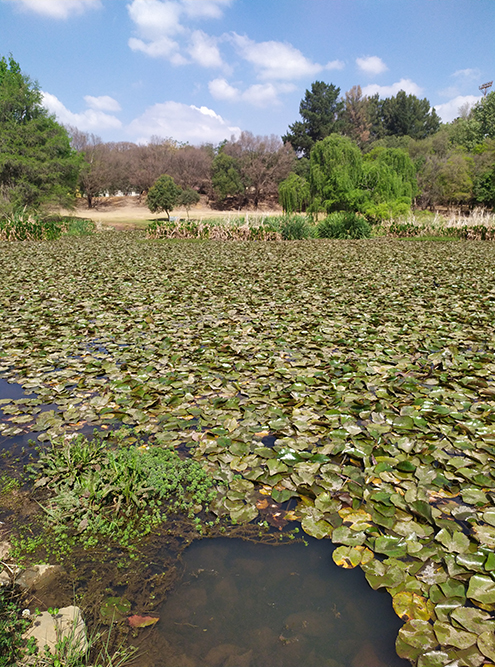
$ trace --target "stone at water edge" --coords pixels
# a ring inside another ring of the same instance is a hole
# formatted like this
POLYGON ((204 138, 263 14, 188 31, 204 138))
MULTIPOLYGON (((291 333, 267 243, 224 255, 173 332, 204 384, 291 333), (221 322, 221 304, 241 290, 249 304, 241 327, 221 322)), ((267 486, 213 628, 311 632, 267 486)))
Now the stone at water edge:
POLYGON ((60 609, 56 615, 52 615, 47 612, 43 612, 36 618, 32 627, 25 633, 24 638, 27 639, 34 638, 36 641, 41 651, 47 645, 51 653, 54 653, 55 645, 64 639, 69 638, 75 650, 79 651, 83 653, 87 650, 88 644, 86 634, 86 627, 82 617, 81 610, 77 607, 72 605, 60 609))

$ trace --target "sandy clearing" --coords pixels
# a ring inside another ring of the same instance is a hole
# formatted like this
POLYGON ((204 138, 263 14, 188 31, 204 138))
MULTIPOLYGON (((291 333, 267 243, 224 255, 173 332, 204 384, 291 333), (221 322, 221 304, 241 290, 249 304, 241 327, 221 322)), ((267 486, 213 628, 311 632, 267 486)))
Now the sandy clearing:
MULTIPOLYGON (((75 215, 93 220, 102 224, 119 228, 142 228, 151 220, 164 217, 164 213, 152 214, 140 198, 128 196, 130 197, 107 197, 97 199, 93 208, 88 210, 86 200, 79 199, 75 211, 61 210, 60 215, 75 215)), ((194 219, 217 218, 234 218, 240 215, 258 218, 262 216, 283 214, 281 208, 251 210, 243 209, 239 211, 221 211, 212 209, 206 206, 206 202, 202 199, 200 203, 190 209, 189 217, 194 219)), ((186 209, 174 209, 171 215, 180 218, 187 218, 186 209)))

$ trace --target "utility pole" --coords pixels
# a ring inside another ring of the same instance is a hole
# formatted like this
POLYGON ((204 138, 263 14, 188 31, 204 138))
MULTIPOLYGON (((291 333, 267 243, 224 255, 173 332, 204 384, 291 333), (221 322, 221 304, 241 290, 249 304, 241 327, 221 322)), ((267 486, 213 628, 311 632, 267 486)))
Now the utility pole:
POLYGON ((479 85, 479 89, 483 91, 483 94, 485 98, 487 94, 487 90, 492 86, 493 82, 494 81, 490 81, 490 82, 484 84, 480 86, 479 85))

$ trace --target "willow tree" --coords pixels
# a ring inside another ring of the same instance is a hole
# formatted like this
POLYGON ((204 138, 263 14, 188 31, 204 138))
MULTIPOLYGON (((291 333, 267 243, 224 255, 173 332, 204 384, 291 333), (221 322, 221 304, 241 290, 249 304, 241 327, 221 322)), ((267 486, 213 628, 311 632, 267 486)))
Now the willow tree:
POLYGON ((310 204, 310 190, 308 181, 303 177, 293 172, 279 184, 279 201, 285 213, 301 212, 310 204))

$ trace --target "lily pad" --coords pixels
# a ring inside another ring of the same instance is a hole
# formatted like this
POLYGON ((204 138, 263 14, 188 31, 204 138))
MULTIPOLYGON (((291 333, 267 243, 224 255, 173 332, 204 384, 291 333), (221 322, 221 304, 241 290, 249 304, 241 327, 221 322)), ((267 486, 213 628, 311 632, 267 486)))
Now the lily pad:
POLYGON ((118 597, 109 597, 104 602, 100 608, 100 616, 106 623, 120 620, 128 615, 131 608, 131 603, 124 598, 118 597))

